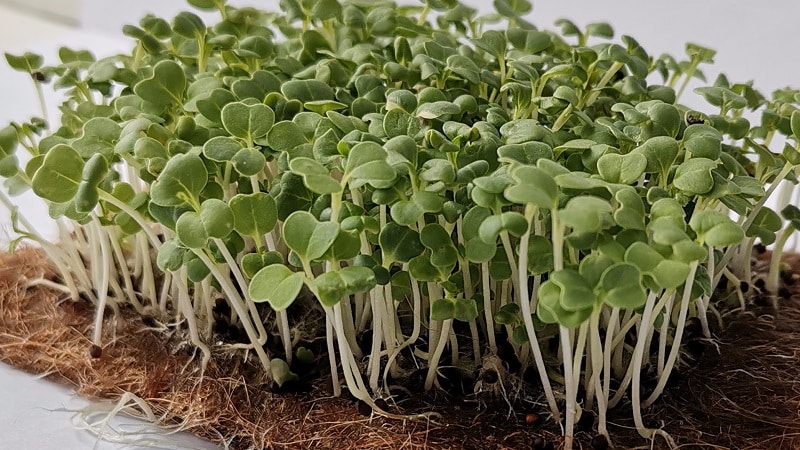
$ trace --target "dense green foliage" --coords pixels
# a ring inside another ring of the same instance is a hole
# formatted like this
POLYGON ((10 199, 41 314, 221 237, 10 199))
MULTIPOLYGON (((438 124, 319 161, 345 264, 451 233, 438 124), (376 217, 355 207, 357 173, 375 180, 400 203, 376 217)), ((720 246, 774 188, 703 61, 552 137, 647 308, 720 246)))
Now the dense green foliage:
MULTIPOLYGON (((397 6, 386 0, 281 0, 283 14, 226 6, 224 0, 189 0, 195 8, 220 11, 221 20, 210 27, 192 12, 182 12, 169 22, 151 15, 122 30, 135 41, 134 53, 97 59, 90 52, 61 49, 59 65, 45 66, 38 55, 6 56, 9 65, 65 92, 60 127, 50 134, 41 119, 0 129, 0 173, 11 196, 30 188, 49 203, 51 216, 77 229, 58 247, 43 240, 25 219, 15 215, 17 232, 44 245, 63 275, 62 289, 77 299, 80 292, 99 303, 95 342, 99 346, 104 304, 129 302, 138 312, 187 320, 192 342, 210 358, 216 297, 220 294, 231 307, 230 320, 244 329, 251 347, 278 384, 293 379, 292 359, 309 351, 296 345, 307 325, 291 322, 289 311, 317 310, 324 314, 334 389, 338 394, 340 372, 350 393, 374 406, 373 397, 388 394, 387 377, 402 378, 420 365, 426 369, 425 389, 433 388, 446 351, 453 365, 470 372, 508 343, 524 367, 535 366, 554 419, 566 416, 567 447, 582 409, 599 411, 598 433, 607 435, 605 411, 629 394, 639 431, 648 438, 659 432, 643 425, 639 409, 656 401, 679 358, 686 319, 699 317, 708 336, 707 312, 741 306, 740 280, 749 281, 749 250, 756 239, 770 244, 784 221, 763 203, 783 179, 797 180, 800 94, 786 90, 768 100, 748 84, 732 84, 723 77, 696 91, 708 101, 710 113, 688 110, 677 99, 715 52, 689 44, 686 60, 651 56, 629 35, 616 40, 608 24, 577 25, 560 20, 560 33, 537 28, 523 17, 532 9, 526 0, 495 0, 497 14, 482 17, 454 0, 427 0, 420 6, 397 6), (658 386, 643 400, 640 383, 644 366, 657 372, 658 386), (281 337, 284 354, 267 354, 268 334, 281 337), (768 149, 775 135, 789 137, 780 154, 768 149), (372 333, 370 349, 360 349, 356 335, 372 333), (753 125, 742 115, 748 110, 760 111, 761 122, 753 125), (723 276, 732 290, 711 297, 723 276), (556 336, 561 346, 555 354, 542 345, 556 336), (581 383, 588 393, 582 406, 575 401, 581 383), (255 303, 267 302, 270 313, 262 318, 255 303), (416 362, 400 351, 415 348, 416 362), (622 384, 612 392, 612 377, 622 384)), ((796 230, 800 213, 789 206, 782 213, 796 230)))

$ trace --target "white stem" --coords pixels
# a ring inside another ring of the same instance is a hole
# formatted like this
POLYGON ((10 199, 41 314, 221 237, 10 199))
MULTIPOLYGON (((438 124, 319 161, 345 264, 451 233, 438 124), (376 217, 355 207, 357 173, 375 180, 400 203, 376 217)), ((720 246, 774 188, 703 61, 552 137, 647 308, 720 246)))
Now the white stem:
MULTIPOLYGON (((285 309, 277 312, 277 316, 279 324, 279 332, 284 347, 284 351, 286 355, 286 360, 287 364, 291 364, 291 360, 293 352, 292 345, 292 339, 290 327, 288 319, 288 314, 285 309)), ((275 244, 271 237, 271 232, 264 235, 265 239, 266 245, 269 251, 275 251, 275 244)))
POLYGON ((101 190, 99 192, 101 200, 108 202, 129 215, 138 224, 150 241, 155 250, 160 250, 162 243, 151 227, 151 223, 146 220, 141 214, 126 203, 118 199, 112 195, 101 190))
MULTIPOLYGON (((606 331, 603 353, 603 364, 604 368, 603 377, 603 388, 602 395, 604 399, 604 406, 607 411, 610 394, 610 384, 612 372, 611 359, 611 344, 615 332, 615 328, 619 325, 619 307, 613 307, 606 331)), ((598 431, 600 432, 606 430, 606 420, 605 413, 601 408, 601 413, 599 418, 598 431)), ((600 408, 600 401, 598 398, 598 408, 600 408)))
POLYGON ((389 369, 393 364, 395 360, 402 350, 418 340, 421 329, 421 314, 422 304, 421 294, 419 289, 419 285, 415 279, 410 278, 412 292, 413 304, 412 313, 414 317, 414 322, 411 336, 395 349, 389 356, 387 364, 384 370, 383 376, 384 384, 387 385, 389 369))
POLYGON ((432 388, 437 375, 437 372, 439 361, 444 351, 446 346, 451 325, 453 319, 447 319, 442 321, 442 325, 439 339, 436 347, 428 362, 428 370, 424 386, 424 390, 428 391, 432 388))
POLYGON ((337 397, 341 396, 341 389, 335 353, 335 349, 333 329, 333 320, 328 310, 326 308, 326 338, 330 369, 332 379, 333 395, 337 397))
POLYGON ((559 331, 563 358, 564 378, 566 402, 565 416, 564 441, 564 450, 571 450, 573 445, 575 418, 577 411, 577 405, 576 398, 577 396, 576 387, 573 382, 574 378, 573 369, 573 348, 570 336, 570 330, 563 326, 559 326, 559 331))
MULTIPOLYGON (((601 347, 599 328, 600 308, 596 308, 590 319, 590 326, 591 336, 590 340, 591 346, 591 355, 592 375, 595 397, 597 401, 598 415, 598 433, 608 437, 607 424, 607 405, 608 397, 601 382, 601 372, 609 373, 610 357, 609 358, 609 366, 604 366, 604 360, 605 354, 601 347)), ((587 391, 587 402, 590 397, 587 391)))
POLYGON ((494 326, 492 303, 491 288, 489 275, 488 262, 481 263, 482 282, 484 315, 486 324, 486 330, 491 353, 495 356, 497 353, 497 347, 494 326))
POLYGON ((547 373, 532 318, 531 304, 528 289, 528 249, 533 217, 534 217, 537 210, 529 205, 526 209, 526 218, 528 221, 528 229, 522 236, 520 240, 518 280, 517 284, 518 290, 519 305, 521 310, 523 320, 539 377, 553 417, 560 422, 560 416, 558 408, 547 373))
POLYGON ((641 370, 643 363, 646 339, 644 338, 648 333, 655 302, 655 296, 652 292, 648 297, 642 317, 641 325, 638 331, 639 338, 636 343, 633 356, 631 363, 632 371, 632 407, 635 425, 637 430, 641 436, 650 439, 653 435, 653 431, 644 426, 641 411, 641 404, 640 400, 641 392, 641 370))
MULTIPOLYGON (((76 285, 68 266, 64 261, 69 259, 64 251, 41 236, 32 225, 20 211, 18 207, 13 204, 4 192, 0 191, 0 201, 7 209, 22 225, 26 229, 26 233, 30 235, 34 241, 40 244, 47 254, 51 261, 55 264, 57 269, 60 273, 62 279, 70 291, 69 293, 73 301, 79 301, 79 290, 76 285)), ((91 285, 88 282, 86 286, 91 285)), ((83 267, 82 263, 79 267, 83 267)))
POLYGON ((668 340, 669 326, 671 321, 674 299, 674 294, 670 295, 665 307, 665 312, 660 330, 659 341, 658 365, 657 370, 658 376, 662 375, 664 367, 667 341, 668 340))
POLYGON ((385 305, 378 292, 382 287, 377 285, 370 293, 370 301, 373 312, 372 316, 373 320, 372 341, 370 356, 368 364, 369 380, 370 387, 374 392, 378 390, 379 386, 380 370, 380 362, 381 348, 385 333, 383 329, 384 320, 381 316, 386 314, 385 305))
MULTIPOLYGON (((141 254, 142 272, 141 286, 143 291, 142 293, 145 299, 149 299, 152 305, 156 306, 158 299, 156 292, 155 280, 150 253, 150 248, 146 239, 140 239, 136 242, 139 244, 138 249, 141 254)), ((164 305, 160 305, 162 312, 166 313, 164 305)), ((161 303, 165 303, 164 299, 162 299, 161 303)))
POLYGON ((233 308, 239 316, 244 329, 256 352, 262 365, 268 373, 270 370, 270 360, 263 348, 263 346, 258 344, 259 339, 257 333, 247 315, 246 307, 243 303, 238 293, 228 277, 223 275, 219 269, 204 251, 205 250, 191 249, 209 269, 218 282, 233 308))
POLYGON ((143 305, 139 301, 133 286, 130 273, 127 262, 116 235, 112 236, 112 231, 109 229, 110 240, 111 246, 115 257, 118 263, 119 271, 125 287, 126 296, 137 312, 141 314, 143 310, 143 305))
POLYGON ((209 348, 200 338, 196 319, 193 306, 191 300, 187 287, 185 276, 186 269, 181 267, 179 276, 177 277, 178 281, 177 285, 179 290, 178 302, 183 315, 186 318, 189 329, 190 339, 193 345, 200 349, 203 355, 201 366, 201 378, 211 358, 211 352, 209 348))
POLYGON ((697 267, 697 262, 693 262, 690 266, 690 272, 687 278, 681 302, 678 321, 670 353, 663 372, 658 379, 657 385, 652 394, 642 404, 643 407, 648 407, 654 403, 662 393, 674 367, 679 352, 688 311, 689 303, 691 299, 691 291, 694 280, 697 267))
MULTIPOLYGON (((244 295, 244 301, 259 334, 258 345, 262 347, 267 340, 267 333, 264 326, 263 321, 260 317, 256 305, 250 298, 248 284, 243 275, 236 260, 230 252, 224 242, 218 238, 214 238, 213 241, 217 246, 226 262, 229 269, 233 274, 236 281, 244 295)), ((286 362, 291 363, 291 350, 286 356, 286 362)))
POLYGON ((109 250, 109 245, 99 220, 93 212, 91 216, 93 227, 92 231, 97 241, 99 241, 100 259, 96 261, 100 268, 99 284, 96 289, 98 302, 96 307, 92 343, 101 348, 103 317, 108 298, 108 291, 110 272, 108 261, 110 257, 109 250))

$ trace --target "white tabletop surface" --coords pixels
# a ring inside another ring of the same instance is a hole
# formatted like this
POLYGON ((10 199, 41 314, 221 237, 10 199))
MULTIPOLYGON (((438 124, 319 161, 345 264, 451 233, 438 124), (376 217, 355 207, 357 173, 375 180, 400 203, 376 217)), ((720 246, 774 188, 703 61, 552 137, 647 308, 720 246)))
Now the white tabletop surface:
MULTIPOLYGON (((742 0, 684 0, 665 2, 633 0, 542 0, 535 3, 533 21, 542 27, 550 27, 556 18, 566 16, 581 25, 600 20, 612 22, 618 35, 631 34, 653 55, 668 52, 681 57, 685 41, 691 41, 717 49, 716 65, 706 71, 712 80, 718 71, 724 71, 733 82, 756 79, 756 87, 766 92, 789 85, 800 86, 800 60, 796 56, 800 40, 800 27, 796 26, 796 18, 800 16, 800 2, 792 0, 773 0, 768 3, 742 0)), ((0 364, 0 434, 3 438, 2 447, 12 449, 105 449, 138 448, 119 444, 98 443, 93 436, 74 427, 72 410, 83 408, 88 402, 75 398, 69 389, 36 378, 0 364)), ((53 62, 58 48, 63 45, 79 48, 90 48, 98 56, 127 51, 130 45, 116 30, 124 23, 133 21, 146 11, 172 13, 185 4, 179 0, 144 0, 135 2, 118 0, 83 0, 82 19, 85 27, 80 30, 52 24, 14 11, 0 4, 0 52, 20 53, 29 50, 40 53, 53 62)), ((0 125, 38 115, 38 105, 32 86, 26 76, 12 71, 0 60, 0 125)), ((48 218, 44 206, 30 195, 16 199, 31 221, 48 230, 48 218)), ((215 448, 200 441, 185 442, 186 436, 168 438, 162 448, 215 448)), ((0 242, 8 229, 8 213, 0 210, 0 242)), ((472 0, 465 2, 486 10, 490 1, 472 0)), ((250 3, 273 8, 277 1, 254 0, 250 3)), ((55 116, 55 102, 50 102, 50 115, 55 116)))

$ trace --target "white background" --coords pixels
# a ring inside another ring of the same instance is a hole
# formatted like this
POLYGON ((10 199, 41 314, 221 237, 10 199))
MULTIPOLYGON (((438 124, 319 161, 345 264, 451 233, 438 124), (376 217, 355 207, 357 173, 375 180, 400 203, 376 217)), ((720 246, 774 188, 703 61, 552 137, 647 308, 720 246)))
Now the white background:
MULTIPOLYGON (((755 80, 755 87, 766 93, 789 85, 800 86, 800 27, 796 24, 800 13, 800 2, 791 0, 773 0, 766 2, 735 0, 676 0, 659 2, 640 0, 551 0, 536 2, 530 20, 542 28, 552 28, 556 18, 567 17, 581 25, 597 21, 607 21, 613 25, 618 35, 631 34, 654 56, 666 52, 679 57, 683 55, 684 42, 691 41, 717 50, 716 65, 705 70, 711 82, 718 71, 726 72, 732 82, 755 80)), ((184 8, 185 2, 178 0, 29 0, 0 0, 0 52, 20 53, 29 50, 41 53, 54 62, 58 47, 90 48, 97 56, 129 51, 130 43, 118 32, 123 24, 136 22, 146 11, 167 17, 184 8), (64 18, 61 25, 31 14, 37 8, 44 8, 64 18), (71 21, 83 24, 79 29, 63 26, 71 21)), ((4 448, 29 449, 89 449, 95 441, 86 433, 74 430, 70 420, 71 414, 52 410, 81 407, 85 402, 71 398, 68 390, 20 373, 0 364, 0 430, 4 448)), ((38 113, 38 104, 30 81, 26 76, 9 70, 3 60, 0 64, 0 126, 12 120, 20 121, 38 113)), ((17 199, 33 223, 47 228, 47 216, 44 209, 30 195, 17 199)), ((278 1, 231 2, 275 10, 278 1)), ((464 2, 485 11, 491 10, 490 1, 469 0, 464 2)), ((7 228, 8 214, 0 210, 0 227, 7 228)), ((103 445, 98 448, 123 448, 115 445, 103 445)), ((196 442, 186 448, 199 448, 196 442)))

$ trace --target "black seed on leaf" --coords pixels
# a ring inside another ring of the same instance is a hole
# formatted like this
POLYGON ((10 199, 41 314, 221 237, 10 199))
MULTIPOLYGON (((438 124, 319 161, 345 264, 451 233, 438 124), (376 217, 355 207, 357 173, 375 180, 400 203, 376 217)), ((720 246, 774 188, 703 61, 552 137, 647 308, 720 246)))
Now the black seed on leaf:
POLYGON ((101 347, 93 344, 90 348, 90 352, 89 350, 90 355, 93 359, 97 359, 101 358, 103 352, 101 347))
POLYGON ((687 125, 698 124, 698 123, 702 123, 705 121, 701 118, 690 115, 687 115, 686 120, 687 125))
POLYGON ((37 71, 31 73, 31 76, 35 81, 40 82, 44 82, 46 79, 45 75, 41 72, 37 71))

